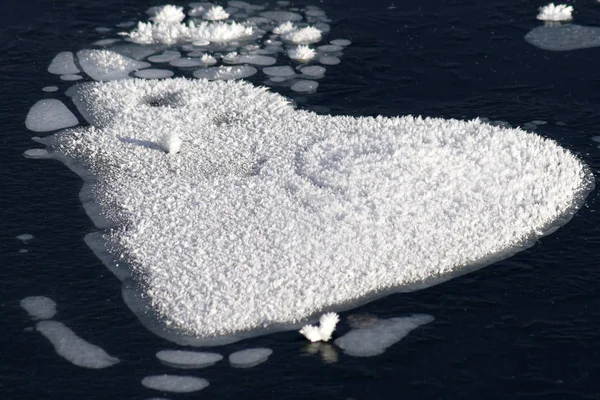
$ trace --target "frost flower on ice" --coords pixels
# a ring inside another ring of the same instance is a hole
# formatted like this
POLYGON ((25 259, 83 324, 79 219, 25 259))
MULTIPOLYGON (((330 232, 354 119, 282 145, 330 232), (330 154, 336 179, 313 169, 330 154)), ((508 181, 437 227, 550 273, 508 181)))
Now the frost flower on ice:
POLYGON ((555 5, 553 2, 547 5, 539 8, 539 13, 537 16, 537 20, 550 21, 567 21, 572 20, 573 7, 562 4, 563 5, 555 5))
POLYGON ((185 19, 185 15, 182 7, 178 7, 173 5, 166 5, 156 10, 155 16, 150 19, 156 23, 173 23, 177 24, 185 19))
MULTIPOLYGON (((309 44, 314 43, 320 41, 322 37, 321 34, 322 32, 318 29, 312 26, 308 26, 300 29, 293 29, 286 32, 280 36, 285 40, 297 44, 309 44)), ((278 28, 282 26, 280 25, 278 28)))
POLYGON ((214 21, 228 19, 229 15, 224 9, 222 6, 212 6, 203 16, 203 18, 207 20, 214 21))
POLYGON ((307 62, 313 59, 316 55, 316 51, 305 45, 300 45, 295 48, 288 51, 288 56, 293 60, 300 62, 307 62))
POLYGON ((273 29, 273 33, 278 34, 283 34, 294 30, 295 29, 291 21, 287 21, 287 22, 282 23, 273 29))
POLYGON ((339 320, 339 316, 336 313, 333 312, 322 315, 319 321, 319 326, 305 325, 299 332, 312 342, 322 341, 326 342, 330 340, 333 332, 339 320))

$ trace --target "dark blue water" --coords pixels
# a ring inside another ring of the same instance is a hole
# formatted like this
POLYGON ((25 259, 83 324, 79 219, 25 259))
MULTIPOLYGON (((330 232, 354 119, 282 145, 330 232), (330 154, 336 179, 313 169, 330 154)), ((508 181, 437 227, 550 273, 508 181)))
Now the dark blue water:
MULTIPOLYGON (((352 358, 339 352, 339 363, 328 364, 304 351, 307 342, 296 332, 281 333, 216 348, 223 355, 249 347, 269 347, 275 351, 267 363, 248 370, 231 369, 226 362, 190 374, 208 379, 211 386, 197 394, 164 396, 169 398, 250 399, 600 399, 600 204, 594 190, 583 208, 568 225, 537 243, 533 248, 479 271, 416 293, 393 295, 352 311, 369 312, 385 318, 417 313, 432 314, 437 320, 416 330, 378 358, 352 358)), ((0 391, 2 399, 143 399, 161 394, 140 386, 143 376, 177 371, 159 364, 154 352, 176 347, 146 331, 121 301, 120 284, 83 243, 83 236, 94 229, 77 199, 81 180, 57 161, 24 159, 21 152, 35 146, 23 122, 28 109, 35 101, 56 95, 41 92, 42 86, 58 84, 62 93, 68 86, 46 72, 47 65, 58 51, 81 49, 100 37, 94 28, 143 17, 144 9, 164 2, 118 0, 58 2, 5 0, 0 22, 0 112, 1 236, 0 289, 2 331, 0 335, 0 391), (117 366, 102 370, 85 370, 62 359, 39 333, 25 330, 33 325, 18 301, 28 295, 46 295, 59 303, 58 319, 82 336, 123 360, 117 366), (36 237, 25 246, 15 236, 25 231, 36 237)), ((393 116, 407 114, 463 118, 486 117, 519 125, 535 120, 549 121, 536 131, 577 153, 596 172, 600 166, 600 151, 590 138, 598 134, 600 48, 557 53, 537 49, 522 40, 526 32, 540 24, 534 19, 541 2, 520 0, 396 2, 373 0, 366 2, 334 0, 317 4, 333 19, 330 38, 348 38, 354 42, 345 52, 342 63, 329 69, 317 93, 306 97, 305 106, 325 106, 334 114, 393 116)), ((591 1, 575 3, 577 24, 599 25, 600 5, 591 1)), ((342 323, 338 335, 350 329, 342 323)))

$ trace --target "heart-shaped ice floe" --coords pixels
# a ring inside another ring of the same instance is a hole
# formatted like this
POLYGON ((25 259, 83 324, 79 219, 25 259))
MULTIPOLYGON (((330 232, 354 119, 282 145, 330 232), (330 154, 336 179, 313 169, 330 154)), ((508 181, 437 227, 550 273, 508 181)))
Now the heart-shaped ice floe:
POLYGON ((182 333, 207 338, 266 328, 288 326, 326 310, 346 308, 393 291, 407 291, 431 285, 515 253, 568 219, 580 204, 593 183, 585 164, 554 142, 520 130, 494 127, 476 120, 467 122, 441 119, 327 116, 294 109, 285 98, 243 82, 215 82, 170 79, 162 81, 129 80, 81 86, 73 101, 92 126, 60 132, 52 141, 55 152, 72 158, 96 177, 89 193, 113 226, 106 235, 110 250, 131 267, 137 290, 163 322, 182 333), (158 143, 166 133, 177 135, 184 141, 178 154, 165 154, 158 143))

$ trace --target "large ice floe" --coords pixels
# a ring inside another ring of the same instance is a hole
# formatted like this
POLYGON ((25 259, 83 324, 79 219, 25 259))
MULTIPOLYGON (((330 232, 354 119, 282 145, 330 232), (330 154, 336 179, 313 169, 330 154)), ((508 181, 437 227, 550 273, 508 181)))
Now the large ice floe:
MULTIPOLYGON (((322 312, 346 309, 395 291, 410 291, 427 287, 509 256, 565 223, 582 203, 593 183, 588 169, 576 156, 549 140, 523 130, 491 126, 478 120, 464 121, 417 117, 367 118, 324 116, 294 108, 286 98, 245 82, 174 79, 155 81, 137 79, 81 84, 72 90, 74 104, 90 126, 69 129, 39 140, 48 146, 49 155, 65 162, 86 180, 81 201, 102 233, 89 235, 87 242, 123 282, 124 299, 144 324, 156 333, 182 344, 207 345, 220 344, 267 332, 296 328, 322 312), (178 152, 165 152, 164 137, 179 137, 178 152)), ((402 327, 393 339, 398 340, 406 329, 402 327)))

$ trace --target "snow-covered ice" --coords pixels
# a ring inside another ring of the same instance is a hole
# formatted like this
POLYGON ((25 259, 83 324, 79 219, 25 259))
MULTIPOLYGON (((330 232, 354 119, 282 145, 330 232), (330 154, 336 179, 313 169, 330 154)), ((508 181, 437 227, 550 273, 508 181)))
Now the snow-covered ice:
POLYGON ((154 81, 135 79, 79 85, 73 101, 92 126, 67 130, 44 140, 56 154, 69 158, 96 178, 88 192, 111 227, 104 234, 109 252, 132 268, 136 281, 127 285, 130 298, 138 293, 148 306, 136 306, 134 312, 152 311, 166 328, 210 341, 295 327, 318 314, 359 304, 394 291, 409 291, 429 286, 488 264, 522 250, 540 236, 563 224, 581 204, 593 182, 588 169, 579 159, 550 140, 520 130, 492 126, 479 120, 463 121, 413 117, 389 118, 361 118, 321 115, 294 109, 286 98, 243 82, 176 79, 154 81), (185 142, 178 154, 165 155, 159 143, 165 133, 175 133, 185 142))

